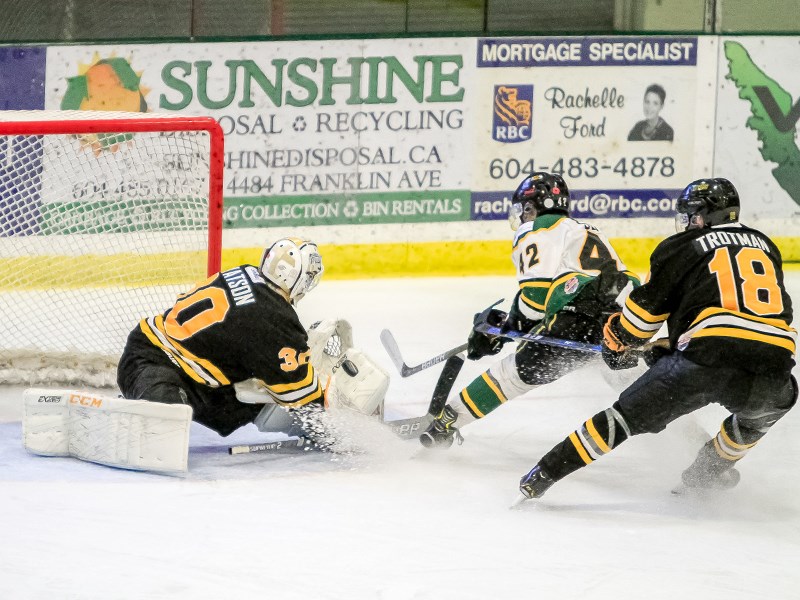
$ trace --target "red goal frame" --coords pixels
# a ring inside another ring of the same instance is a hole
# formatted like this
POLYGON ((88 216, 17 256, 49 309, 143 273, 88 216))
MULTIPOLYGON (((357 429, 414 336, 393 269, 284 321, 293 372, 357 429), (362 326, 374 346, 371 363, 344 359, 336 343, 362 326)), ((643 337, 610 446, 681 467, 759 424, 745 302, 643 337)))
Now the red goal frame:
MULTIPOLYGON (((76 135, 89 133, 98 134, 116 134, 141 132, 204 131, 208 133, 210 138, 209 175, 208 243, 207 272, 209 276, 221 270, 223 191, 224 159, 224 134, 218 122, 211 117, 194 117, 176 116, 172 117, 118 118, 106 118, 92 119, 89 112, 84 118, 36 120, 31 111, 32 119, 21 121, 12 120, 3 121, 0 114, 0 135, 36 135, 59 134, 76 135)), ((75 112, 69 114, 74 117, 75 112)))

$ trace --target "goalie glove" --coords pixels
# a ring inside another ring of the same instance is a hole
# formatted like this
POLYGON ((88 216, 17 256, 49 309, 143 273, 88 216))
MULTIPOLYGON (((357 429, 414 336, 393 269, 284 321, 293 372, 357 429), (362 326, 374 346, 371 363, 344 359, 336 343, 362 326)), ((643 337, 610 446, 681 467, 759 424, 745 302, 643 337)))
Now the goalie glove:
POLYGON ((365 353, 353 347, 352 327, 345 319, 334 319, 317 322, 309 328, 309 347, 311 351, 311 361, 326 392, 326 406, 334 409, 345 408, 370 416, 377 414, 382 415, 383 404, 389 383, 389 374, 365 353))

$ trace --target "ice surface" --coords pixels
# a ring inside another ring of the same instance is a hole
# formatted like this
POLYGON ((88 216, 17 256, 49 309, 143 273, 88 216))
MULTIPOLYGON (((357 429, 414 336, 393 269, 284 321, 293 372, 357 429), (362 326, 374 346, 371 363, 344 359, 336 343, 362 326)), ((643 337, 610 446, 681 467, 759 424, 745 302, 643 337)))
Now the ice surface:
MULTIPOLYGON (((313 454, 299 456, 227 455, 229 444, 263 441, 264 435, 249 427, 224 440, 200 426, 193 426, 189 473, 182 478, 116 470, 71 459, 35 457, 21 447, 19 388, 0 388, 0 599, 149 599, 153 598, 310 600, 314 599, 445 600, 513 598, 706 599, 800 598, 800 440, 800 408, 788 414, 741 464, 742 482, 736 489, 710 497, 673 497, 669 491, 704 440, 703 430, 715 432, 726 413, 714 405, 674 423, 660 435, 634 438, 608 456, 556 485, 544 499, 510 511, 519 479, 545 451, 617 397, 601 366, 583 369, 504 406, 488 418, 464 429, 465 445, 441 452, 429 452, 368 426, 362 437, 369 454, 342 458, 313 454)), ((325 281, 299 306, 304 323, 340 316, 352 322, 356 345, 371 354, 393 374, 386 407, 394 419, 423 413, 437 374, 437 368, 401 380, 378 341, 381 328, 392 329, 408 363, 416 363, 462 342, 475 311, 515 292, 509 278, 325 281)), ((455 385, 463 386, 492 362, 468 363, 455 385)), ((800 272, 789 276, 790 294, 800 299, 800 272)))

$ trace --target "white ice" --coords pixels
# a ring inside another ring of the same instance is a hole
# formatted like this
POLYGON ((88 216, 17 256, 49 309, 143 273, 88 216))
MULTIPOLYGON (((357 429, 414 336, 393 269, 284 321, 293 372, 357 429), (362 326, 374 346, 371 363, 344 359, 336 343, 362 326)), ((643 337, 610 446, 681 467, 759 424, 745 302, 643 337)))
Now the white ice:
MULTIPOLYGON (((193 426, 189 473, 181 478, 118 470, 65 458, 44 458, 27 454, 21 445, 20 389, 0 388, 0 599, 299 599, 457 600, 506 598, 611 599, 800 599, 800 408, 788 414, 740 465, 742 483, 731 491, 704 498, 671 496, 670 491, 704 439, 700 429, 715 433, 726 412, 714 405, 675 422, 658 436, 640 436, 553 487, 544 498, 510 511, 520 477, 546 452, 589 417, 612 404, 617 396, 599 365, 583 369, 508 404, 464 430, 464 445, 433 453, 370 428, 363 442, 372 452, 357 457, 228 455, 225 450, 233 442, 260 442, 265 437, 250 426, 224 440, 201 426, 193 426)), ((475 311, 515 292, 513 280, 490 278, 324 281, 299 307, 304 322, 339 316, 352 322, 356 344, 394 373, 386 404, 391 418, 424 413, 438 369, 404 379, 396 375, 377 337, 383 327, 393 330, 408 363, 416 363, 463 341, 475 311)), ((492 362, 491 358, 466 365, 455 386, 463 386, 492 362)), ((800 273, 789 275, 790 294, 800 299, 800 273)))

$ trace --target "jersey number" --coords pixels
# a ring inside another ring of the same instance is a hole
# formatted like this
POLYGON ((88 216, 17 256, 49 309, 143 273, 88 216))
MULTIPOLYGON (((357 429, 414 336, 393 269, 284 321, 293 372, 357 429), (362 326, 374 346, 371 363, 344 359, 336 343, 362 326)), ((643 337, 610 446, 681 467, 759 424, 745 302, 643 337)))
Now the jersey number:
POLYGON ((587 237, 580 254, 579 259, 579 263, 582 269, 587 271, 594 270, 601 270, 604 264, 610 262, 614 263, 615 260, 606 246, 596 234, 587 231, 587 237))
POLYGON ((526 247, 524 251, 520 254, 519 263, 519 269, 520 273, 524 273, 528 269, 532 268, 536 264, 540 262, 538 258, 538 246, 534 243, 526 247), (526 258, 527 260, 527 268, 526 265, 526 258))
POLYGON ((719 290, 722 307, 729 310, 740 311, 739 297, 741 296, 743 306, 755 315, 773 315, 783 313, 783 301, 774 266, 764 251, 757 248, 743 248, 735 256, 735 261, 731 260, 729 248, 723 247, 717 249, 708 266, 709 270, 716 278, 719 290), (737 282, 740 278, 741 285, 737 290, 737 282))
POLYGON ((230 303, 224 290, 216 287, 196 289, 182 297, 175 303, 164 323, 166 333, 172 338, 179 341, 186 340, 198 332, 224 320, 230 308, 230 303), (180 315, 190 309, 194 314, 183 322, 179 322, 180 315), (196 306, 202 302, 205 306, 196 306))
POLYGON ((290 347, 285 347, 280 350, 278 355, 281 360, 280 369, 286 372, 290 372, 295 370, 301 366, 308 363, 311 350, 298 354, 296 350, 290 347))

